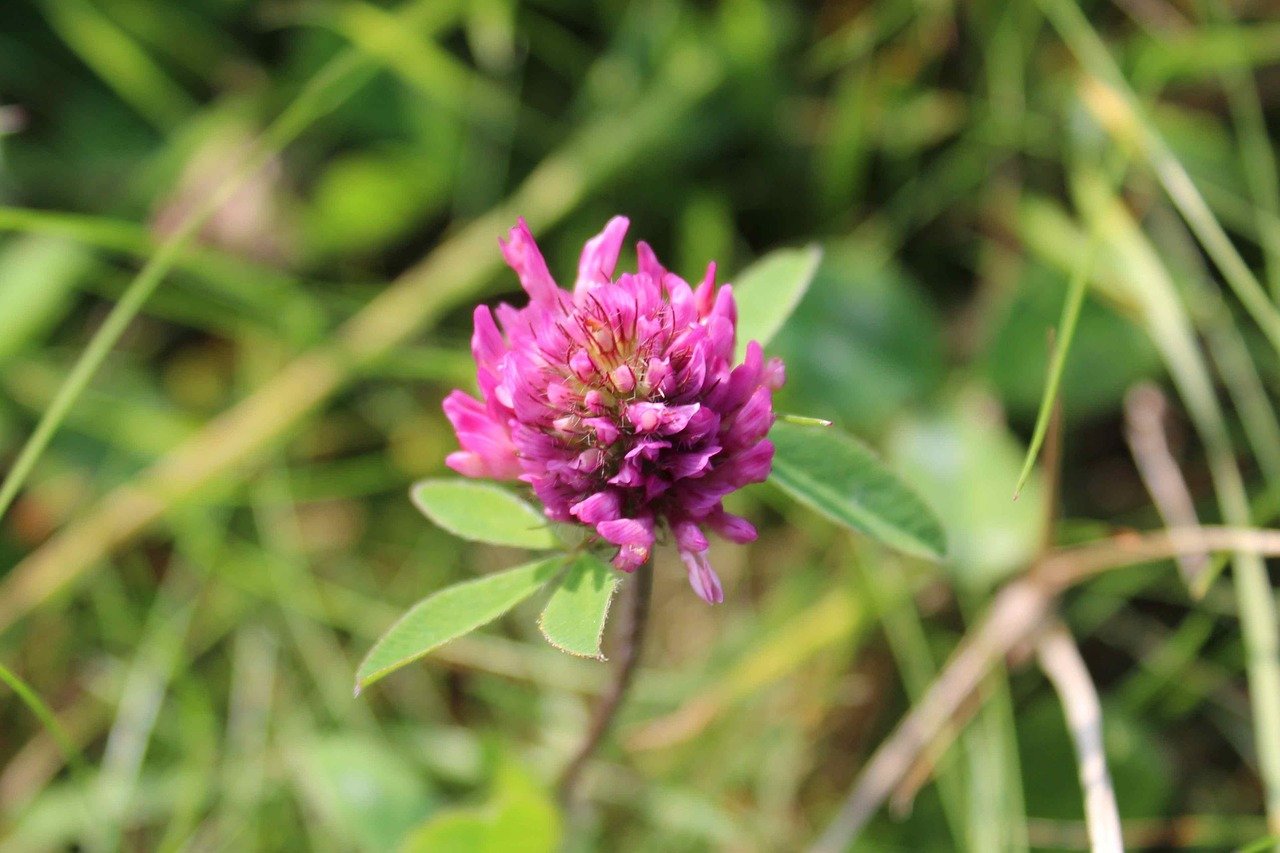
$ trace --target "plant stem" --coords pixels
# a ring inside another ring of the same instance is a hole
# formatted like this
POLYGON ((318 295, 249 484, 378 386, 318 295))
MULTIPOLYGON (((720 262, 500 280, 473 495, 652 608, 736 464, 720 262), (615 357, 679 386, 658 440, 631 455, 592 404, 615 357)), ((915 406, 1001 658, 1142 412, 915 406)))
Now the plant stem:
POLYGON ((839 853, 848 849, 868 822, 901 783, 924 752, 934 746, 939 735, 951 735, 956 715, 979 687, 994 665, 1034 634, 1058 597, 1071 587, 1113 569, 1209 551, 1230 551, 1258 556, 1280 556, 1280 531, 1225 527, 1201 527, 1189 529, 1167 529, 1144 534, 1117 536, 1048 553, 1024 576, 1006 585, 993 599, 984 616, 970 628, 942 671, 865 763, 836 816, 810 848, 808 853, 839 853))
POLYGON ((1075 640, 1060 621, 1054 619, 1037 644, 1037 655, 1042 669, 1058 693, 1075 749, 1091 849, 1095 853, 1122 853, 1124 847, 1116 796, 1107 764, 1103 739, 1102 712, 1098 694, 1075 640))
POLYGON ((635 581, 621 631, 622 642, 613 680, 594 713, 586 737, 561 775, 558 785, 559 798, 563 804, 572 803, 582 771, 596 751, 610 728, 633 679, 640 658, 648 620, 652 588, 652 562, 650 559, 635 571, 635 581))

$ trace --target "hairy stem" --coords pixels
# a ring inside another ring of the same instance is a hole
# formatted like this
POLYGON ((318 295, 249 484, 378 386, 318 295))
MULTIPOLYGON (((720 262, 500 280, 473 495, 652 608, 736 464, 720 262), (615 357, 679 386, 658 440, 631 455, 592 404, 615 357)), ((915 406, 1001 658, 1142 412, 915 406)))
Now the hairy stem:
POLYGON ((652 588, 652 562, 650 559, 635 571, 635 581, 621 631, 622 641, 613 680, 596 709, 584 740, 562 773, 558 785, 560 799, 565 805, 572 802, 583 770, 598 748, 609 730, 630 686, 639 662, 648 620, 652 588))

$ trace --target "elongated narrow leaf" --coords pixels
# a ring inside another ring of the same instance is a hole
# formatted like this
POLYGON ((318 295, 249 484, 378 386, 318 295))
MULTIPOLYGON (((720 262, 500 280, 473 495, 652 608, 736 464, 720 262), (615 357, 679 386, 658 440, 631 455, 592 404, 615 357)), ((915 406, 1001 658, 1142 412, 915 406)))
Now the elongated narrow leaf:
POLYGON ((873 452, 851 436, 835 428, 807 427, 779 421, 769 434, 776 447, 771 480, 796 499, 836 522, 868 535, 886 545, 908 554, 939 559, 946 550, 944 532, 939 522, 923 501, 886 468, 873 452))
POLYGON ((1063 308, 1043 395, 1033 433, 1023 465, 1014 488, 1014 499, 1017 499, 1030 477, 1037 457, 1046 437, 1058 398, 1058 391, 1083 304, 1097 249, 1096 240, 1091 239, 1085 254, 1077 260, 1063 308))
POLYGON ((28 341, 37 338, 56 323, 71 307, 75 285, 92 264, 92 256, 80 246, 48 238, 25 237, 6 244, 0 254, 0 319, 4 331, 0 338, 0 362, 6 361, 21 350, 28 341))
POLYGON ((413 503, 435 524, 461 538, 472 541, 537 550, 553 549, 559 544, 543 515, 524 501, 497 485, 464 480, 427 480, 418 483, 410 490, 413 503))
POLYGON ((382 636, 370 651, 357 671, 356 693, 391 672, 422 657, 434 649, 497 618, 544 586, 563 565, 563 556, 557 556, 449 587, 432 595, 415 605, 382 636))
POLYGON ((822 255, 821 247, 813 245, 800 249, 786 249, 774 251, 756 262, 736 278, 733 289, 738 313, 737 333, 739 359, 743 354, 748 341, 756 340, 763 346, 768 344, 785 323, 808 289, 818 268, 822 255))
POLYGON ((614 592, 620 579, 618 571, 591 554, 583 554, 573 562, 548 601, 539 622, 542 632, 548 641, 562 650, 572 654, 602 660, 601 643, 605 624, 614 592))

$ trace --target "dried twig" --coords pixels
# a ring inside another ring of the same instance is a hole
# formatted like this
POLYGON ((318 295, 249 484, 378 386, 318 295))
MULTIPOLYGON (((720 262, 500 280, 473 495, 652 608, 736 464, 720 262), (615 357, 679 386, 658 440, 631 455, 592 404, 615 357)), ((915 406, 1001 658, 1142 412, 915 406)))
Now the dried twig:
POLYGON ((1111 569, 1208 551, 1230 551, 1280 557, 1280 531, 1219 527, 1204 527, 1120 535, 1103 541, 1053 552, 1041 560, 1027 575, 1006 585, 995 597, 984 617, 976 624, 934 683, 871 757, 833 821, 811 849, 817 853, 835 853, 846 849, 849 843, 899 785, 928 745, 981 683, 994 664, 1033 636, 1059 594, 1071 586, 1111 569))
POLYGON ((1113 787, 1107 766, 1103 741, 1101 707, 1097 692, 1074 640, 1060 621, 1055 621, 1043 634, 1037 645, 1038 660, 1042 669, 1055 687, 1064 710, 1076 754, 1091 850, 1095 853, 1115 853, 1124 849, 1120 820, 1113 787))
MULTIPOLYGON (((1168 407, 1165 397, 1154 385, 1143 383, 1131 389, 1125 397, 1126 437, 1141 478, 1166 526, 1173 527, 1196 527, 1198 520, 1190 491, 1170 450, 1165 431, 1164 422, 1168 407)), ((1210 565, 1208 554, 1186 554, 1177 559, 1180 572, 1187 587, 1194 590, 1198 579, 1210 565)))

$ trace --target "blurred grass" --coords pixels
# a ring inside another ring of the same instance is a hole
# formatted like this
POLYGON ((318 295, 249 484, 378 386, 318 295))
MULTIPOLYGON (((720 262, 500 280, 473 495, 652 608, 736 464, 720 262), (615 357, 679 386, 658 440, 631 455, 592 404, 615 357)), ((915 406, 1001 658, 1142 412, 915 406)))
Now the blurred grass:
MULTIPOLYGON (((454 441, 438 406, 449 387, 468 385, 469 302, 514 292, 495 243, 517 214, 531 217, 555 271, 572 271, 581 242, 617 211, 686 277, 714 259, 729 277, 767 249, 821 242, 826 254, 812 289, 773 348, 789 362, 780 409, 832 418, 876 443, 936 508, 955 547, 940 567, 891 557, 795 507, 768 485, 736 499, 763 529, 759 543, 713 550, 729 599, 713 610, 688 593, 679 566, 659 561, 652 644, 617 741, 606 749, 568 849, 797 849, 818 832, 865 757, 945 659, 996 583, 1023 567, 1042 542, 1044 486, 1035 476, 1016 506, 1009 501, 1047 375, 1046 342, 1091 232, 1101 244, 1060 382, 1066 429, 1059 541, 1159 523, 1123 446, 1120 401, 1130 383, 1151 378, 1182 394, 1170 434, 1203 520, 1270 522, 1280 481, 1275 324, 1280 250, 1274 154, 1280 31, 1262 6, 1238 2, 1046 4, 1075 21, 1067 46, 1034 4, 641 0, 251 3, 246 0, 18 0, 0 5, 0 150, 0 466, 16 500, 0 520, 0 663, 32 696, 0 690, 0 850, 59 849, 70 843, 133 849, 392 849, 413 831, 503 839, 511 821, 546 825, 544 783, 571 751, 603 672, 545 646, 534 625, 538 602, 351 700, 353 664, 403 607, 444 584, 515 564, 519 554, 461 544, 420 517, 406 499, 409 482, 438 472, 454 441), (357 81, 281 134, 269 130, 336 61, 360 68, 357 81), (76 774, 30 698, 45 703, 88 768, 76 774), (28 471, 18 455, 43 418, 54 427, 28 471), (218 193, 240 171, 244 189, 218 193)), ((1256 563, 1191 600, 1171 568, 1103 577, 1072 595, 1064 609, 1102 693, 1112 772, 1134 846, 1242 846, 1266 833, 1244 643, 1236 600, 1270 600, 1266 567, 1256 563)), ((858 849, 1062 849, 1082 846, 1081 802, 1059 709, 1042 677, 1019 669, 992 683, 989 702, 907 816, 878 818, 858 849)))

